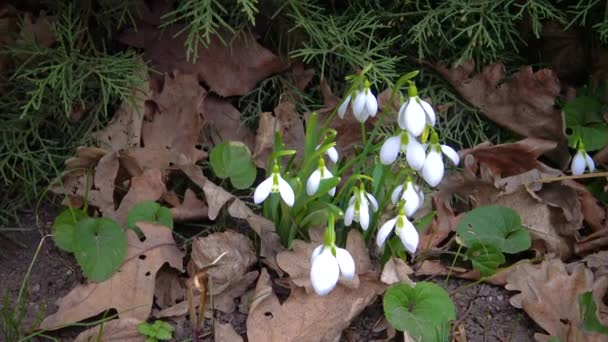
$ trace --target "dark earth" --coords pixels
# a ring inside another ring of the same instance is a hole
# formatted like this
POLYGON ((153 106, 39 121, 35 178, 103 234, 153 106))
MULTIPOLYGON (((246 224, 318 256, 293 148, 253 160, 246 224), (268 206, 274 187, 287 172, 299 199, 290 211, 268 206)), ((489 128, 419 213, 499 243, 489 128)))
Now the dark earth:
MULTIPOLYGON (((534 333, 541 330, 524 313, 508 304, 511 293, 503 288, 481 283, 456 292, 456 289, 470 282, 458 279, 450 279, 447 287, 457 308, 457 319, 463 323, 468 341, 532 341, 534 333)), ((25 316, 24 327, 32 327, 40 319, 56 310, 55 301, 65 295, 78 283, 84 280, 72 256, 59 250, 55 247, 51 238, 47 237, 34 264, 29 278, 27 312, 25 316)), ((3 296, 8 292, 9 301, 16 301, 24 277, 43 235, 49 232, 53 216, 52 211, 44 209, 40 216, 40 227, 37 228, 33 213, 23 220, 19 231, 11 230, 0 235, 0 292, 3 296), (20 246, 10 239, 24 245, 20 246)), ((340 342, 363 341, 387 341, 387 330, 378 331, 382 318, 382 302, 380 297, 364 310, 343 333, 340 342)), ((215 318, 223 323, 230 322, 239 334, 246 336, 246 315, 237 311, 229 315, 218 313, 215 318)), ((72 341, 84 327, 74 327, 47 334, 62 341, 72 341)), ((187 318, 179 322, 175 341, 187 340, 190 330, 187 318)), ((211 324, 207 323, 202 341, 213 341, 211 334, 211 324)), ((403 336, 398 333, 392 340, 403 340, 403 336)), ((0 329, 0 341, 5 341, 2 329, 0 329)), ((440 277, 433 280, 442 284, 444 280, 440 277)))

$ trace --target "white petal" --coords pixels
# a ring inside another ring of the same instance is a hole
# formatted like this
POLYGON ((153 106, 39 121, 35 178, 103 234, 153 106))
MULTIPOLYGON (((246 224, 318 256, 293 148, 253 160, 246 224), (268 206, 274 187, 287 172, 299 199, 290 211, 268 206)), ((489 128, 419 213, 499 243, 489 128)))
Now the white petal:
POLYGON ((273 176, 271 175, 270 177, 265 180, 257 186, 254 192, 254 202, 255 204, 259 204, 265 200, 269 195, 271 191, 273 183, 273 176))
POLYGON ((434 151, 430 151, 425 160, 424 165, 422 169, 422 177, 430 186, 434 187, 438 185, 441 181, 443 177, 444 173, 444 167, 443 162, 441 156, 438 152, 434 151))
POLYGON ((295 197, 293 190, 289 184, 279 175, 278 178, 278 184, 279 192, 282 198, 286 204, 290 207, 292 207, 294 203, 295 197))
POLYGON ((425 101, 424 100, 420 100, 420 104, 425 112, 427 121, 429 125, 434 127, 435 126, 436 118, 435 112, 431 105, 425 101))
POLYGON ((418 171, 422 169, 426 159, 425 149, 424 149, 423 145, 418 142, 414 137, 410 136, 410 139, 406 149, 406 159, 410 167, 415 170, 418 171))
POLYGON ((352 195, 349 200, 348 205, 351 206, 354 204, 355 200, 355 195, 352 195))
POLYGON ((348 95, 338 109, 338 116, 342 119, 344 116, 346 112, 351 99, 351 95, 348 95))
POLYGON ((378 209, 378 203, 375 197, 371 194, 366 192, 367 199, 368 199, 371 205, 373 211, 376 212, 378 209))
POLYGON ((420 206, 422 206, 424 203, 424 197, 425 199, 424 193, 420 187, 416 185, 415 188, 416 191, 418 195, 419 199, 420 206))
POLYGON ((328 191, 328 194, 333 197, 334 196, 335 196, 336 191, 336 187, 334 187, 328 191))
POLYGON ((318 246, 313 250, 313 251, 311 255, 311 266, 317 256, 319 256, 325 246, 322 244, 318 246))
POLYGON ((356 114, 354 113, 355 118, 361 123, 363 123, 368 119, 369 115, 369 113, 365 107, 364 107, 362 111, 361 112, 356 114))
POLYGON ((344 215, 344 222, 345 226, 350 226, 352 223, 354 215, 354 209, 355 211, 354 205, 349 205, 344 215))
POLYGON ((586 161, 582 151, 577 151, 572 160, 571 168, 573 176, 574 175, 580 175, 584 173, 586 165, 586 161))
POLYGON ((397 219, 398 218, 394 218, 384 223, 378 232, 376 241, 378 247, 382 247, 384 244, 388 236, 389 236, 393 229, 396 223, 397 219))
POLYGON ((417 231, 411 222, 407 220, 404 220, 404 226, 396 229, 396 233, 399 237, 406 250, 412 254, 415 254, 419 241, 419 236, 417 231))
POLYGON ((404 113, 405 117, 405 123, 408 131, 413 135, 417 137, 422 134, 426 125, 426 115, 421 105, 416 102, 418 101, 411 99, 408 103, 404 113))
POLYGON ((459 156, 457 152, 451 147, 447 145, 442 145, 440 146, 443 153, 445 155, 455 164, 453 165, 458 165, 459 163, 459 156))
POLYGON ((355 276, 355 263, 351 255, 347 250, 342 248, 336 247, 336 255, 335 257, 339 266, 341 274, 345 279, 350 280, 355 276))
POLYGON ((391 137, 386 140, 382 146, 380 152, 380 157, 381 163, 387 165, 392 164, 396 160, 400 150, 400 141, 401 139, 399 135, 397 136, 391 137))
POLYGON ((356 95, 354 101, 352 101, 352 110, 354 115, 357 119, 363 115, 361 114, 365 111, 366 97, 365 92, 363 91, 359 91, 356 95))
POLYGON ((370 214, 368 205, 367 201, 363 202, 362 200, 359 212, 359 222, 364 231, 365 231, 369 228, 370 214))
POLYGON ((371 117, 375 117, 378 110, 378 105, 376 97, 372 94, 372 92, 368 90, 366 97, 366 107, 367 111, 371 117))
MULTIPOLYGON (((325 167, 324 168, 324 175, 323 179, 333 178, 333 174, 325 167)), ((333 197, 334 196, 336 191, 336 187, 334 187, 328 191, 328 194, 333 197)))
POLYGON ((403 188, 403 185, 398 185, 393 191, 391 195, 391 201, 393 204, 397 204, 399 202, 403 188))
POLYGON ((312 287, 316 293, 320 296, 326 295, 333 290, 337 283, 339 278, 340 271, 338 263, 336 259, 332 254, 330 248, 324 248, 322 252, 317 256, 312 264, 310 275, 312 287))
POLYGON ((418 209, 420 205, 420 199, 418 193, 416 192, 412 183, 408 183, 402 197, 405 201, 405 205, 404 207, 406 215, 409 217, 413 216, 418 209))
POLYGON ((587 166, 590 172, 594 172, 595 170, 595 164, 593 159, 585 152, 585 158, 587 166))
POLYGON ((337 163, 339 157, 337 149, 334 147, 330 147, 330 148, 326 150, 325 154, 329 157, 332 162, 337 163))
POLYGON ((319 169, 316 169, 310 176, 307 181, 307 194, 310 196, 314 195, 318 189, 321 178, 321 173, 319 169))
POLYGON ((399 127, 403 130, 407 130, 407 126, 405 116, 405 110, 408 104, 409 100, 405 102, 401 105, 401 106, 398 113, 398 123, 399 127))

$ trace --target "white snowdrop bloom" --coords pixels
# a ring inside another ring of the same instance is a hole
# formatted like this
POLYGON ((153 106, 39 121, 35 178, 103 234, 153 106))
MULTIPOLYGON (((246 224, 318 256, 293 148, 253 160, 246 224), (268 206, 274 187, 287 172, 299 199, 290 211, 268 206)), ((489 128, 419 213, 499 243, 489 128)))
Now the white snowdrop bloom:
POLYGON ((412 217, 415 213, 422 205, 424 201, 424 195, 419 186, 413 184, 411 177, 408 176, 408 178, 405 183, 405 187, 405 191, 403 191, 404 185, 400 185, 395 188, 391 195, 391 199, 392 203, 396 205, 402 199, 405 203, 404 205, 405 213, 408 217, 412 217))
POLYGON ((348 95, 339 107, 338 110, 338 116, 342 119, 343 119, 346 112, 351 99, 351 95, 348 95))
POLYGON ((366 86, 364 89, 357 92, 353 101, 352 102, 352 110, 355 117, 359 122, 364 123, 370 116, 374 118, 377 113, 378 109, 378 103, 376 98, 371 91, 369 87, 369 84, 366 80, 366 86))
POLYGON ((427 124, 431 126, 435 126, 436 117, 435 113, 431 105, 425 101, 419 98, 417 88, 412 84, 408 89, 408 99, 400 108, 398 115, 398 123, 401 128, 408 131, 413 135, 417 137, 422 134, 427 124))
MULTIPOLYGON (((431 144, 422 169, 422 177, 430 186, 435 187, 441 182, 444 174, 444 165, 441 153, 445 154, 456 166, 459 162, 459 157, 456 151, 448 145, 440 145, 436 143, 431 143, 431 144)), ((433 140, 437 140, 436 135, 433 140)))
POLYGON ((376 241, 379 248, 382 247, 393 230, 400 239, 404 247, 409 253, 414 254, 416 251, 419 241, 419 235, 415 227, 408 219, 405 214, 405 209, 400 208, 399 214, 394 218, 384 223, 378 232, 376 241))
POLYGON ((279 193, 284 202, 289 206, 292 207, 294 203, 295 199, 295 195, 293 190, 287 181, 284 180, 279 173, 279 167, 275 164, 271 175, 257 186, 254 192, 254 203, 259 204, 263 202, 271 193, 279 193))
POLYGON ((355 194, 350 198, 348 206, 344 216, 344 224, 349 227, 353 221, 359 222, 363 230, 368 230, 371 213, 372 210, 374 212, 378 210, 378 203, 374 196, 361 189, 355 189, 355 194), (371 205, 371 211, 369 210, 371 205))
MULTIPOLYGON (((307 194, 310 196, 314 195, 317 191, 319 187, 321 180, 331 178, 333 177, 332 173, 326 168, 324 160, 321 157, 319 160, 319 165, 317 169, 311 174, 307 181, 307 194)), ((328 191, 329 196, 334 196, 336 191, 336 187, 334 187, 328 191)))
POLYGON ((312 286, 315 292, 320 296, 326 295, 334 289, 338 281, 341 274, 345 279, 350 280, 355 276, 355 264, 354 260, 350 254, 346 249, 340 248, 333 245, 330 246, 323 244, 313 250, 311 258, 311 266, 310 277, 312 286))
POLYGON ((382 146, 380 152, 380 159, 383 164, 388 165, 394 163, 400 152, 405 153, 408 164, 411 168, 417 171, 422 169, 425 159, 425 146, 416 140, 416 138, 408 132, 403 131, 398 135, 394 136, 387 139, 382 146))
POLYGON ((571 167, 572 175, 578 176, 584 173, 586 168, 591 172, 595 172, 595 164, 593 160, 585 150, 584 147, 582 149, 579 143, 579 147, 576 153, 572 159, 571 167))
MULTIPOLYGON (((337 149, 333 146, 332 146, 323 153, 328 156, 333 163, 337 163, 339 158, 339 155, 337 149)), ((322 145, 318 145, 315 149, 316 150, 318 150, 321 146, 322 145)))

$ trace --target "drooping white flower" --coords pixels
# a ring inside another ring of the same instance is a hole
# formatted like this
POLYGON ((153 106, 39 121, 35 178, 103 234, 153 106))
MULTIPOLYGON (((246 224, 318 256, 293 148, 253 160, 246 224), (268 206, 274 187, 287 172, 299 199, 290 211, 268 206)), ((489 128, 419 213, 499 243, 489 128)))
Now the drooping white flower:
MULTIPOLYGON (((307 194, 310 196, 314 195, 317 191, 319 187, 321 180, 331 178, 333 177, 332 173, 326 168, 324 160, 321 157, 319 160, 319 165, 317 169, 311 174, 307 181, 307 194)), ((328 191, 329 196, 334 196, 336 191, 336 187, 334 187, 328 191)))
POLYGON ((364 123, 368 117, 375 117, 378 110, 378 103, 376 98, 371 91, 369 87, 369 82, 366 81, 365 87, 361 90, 356 93, 353 101, 352 102, 352 110, 355 117, 359 122, 364 123))
POLYGON ((405 202, 404 207, 406 215, 410 217, 414 215, 416 211, 420 208, 424 201, 424 194, 418 185, 413 184, 412 178, 408 176, 405 183, 405 187, 405 191, 403 191, 404 185, 400 185, 395 188, 391 195, 391 199, 392 203, 396 205, 401 199, 405 202))
POLYGON ((416 137, 420 136, 423 132, 427 124, 431 126, 431 127, 435 125, 436 117, 435 113, 431 105, 425 101, 419 98, 417 88, 412 84, 408 89, 408 99, 400 108, 398 116, 398 123, 401 128, 409 132, 416 137))
POLYGON ((350 198, 348 206, 344 216, 344 224, 349 227, 353 221, 359 222, 363 230, 368 230, 371 213, 372 210, 374 212, 378 210, 378 203, 374 196, 362 189, 355 189, 355 194, 350 198))
MULTIPOLYGON (((337 149, 333 146, 332 146, 325 151, 324 154, 328 156, 333 163, 337 163, 339 156, 337 149)), ((322 145, 318 145, 315 150, 318 150, 321 146, 322 145)))
POLYGON ((346 280, 351 280, 355 275, 355 265, 354 260, 347 250, 333 245, 328 245, 322 244, 313 251, 311 258, 311 265, 310 278, 313 289, 320 296, 324 296, 331 292, 335 287, 339 279, 340 273, 346 280))
POLYGON ((289 206, 292 207, 294 203, 295 199, 295 195, 293 190, 287 181, 282 178, 279 172, 279 168, 276 163, 270 176, 265 180, 260 183, 256 188, 254 192, 254 203, 259 204, 265 200, 271 193, 279 193, 284 202, 289 206))
POLYGON ((422 177, 430 186, 435 187, 441 182, 444 174, 444 163, 442 157, 442 153, 448 157, 455 165, 458 165, 459 161, 458 153, 452 148, 450 146, 438 144, 438 136, 434 131, 431 138, 431 143, 429 147, 429 151, 426 157, 422 170, 422 177))
POLYGON ((348 95, 339 107, 338 110, 338 116, 342 119, 343 119, 346 112, 351 99, 351 95, 348 95))
POLYGON ((387 139, 382 146, 380 152, 380 159, 382 163, 386 165, 394 163, 400 152, 405 153, 407 162, 411 168, 418 171, 418 170, 422 169, 425 159, 425 146, 418 142, 415 137, 403 130, 399 135, 394 136, 387 139))
POLYGON ((410 222, 405 214, 404 208, 400 208, 399 213, 396 217, 384 223, 378 232, 376 241, 379 248, 383 246, 386 240, 393 230, 400 239, 406 250, 412 254, 415 254, 419 241, 419 235, 414 225, 410 222))
POLYGON ((587 168, 591 172, 595 172, 595 163, 593 159, 587 153, 582 142, 579 141, 577 151, 572 160, 571 167, 572 175, 576 175, 575 176, 583 174, 587 168))

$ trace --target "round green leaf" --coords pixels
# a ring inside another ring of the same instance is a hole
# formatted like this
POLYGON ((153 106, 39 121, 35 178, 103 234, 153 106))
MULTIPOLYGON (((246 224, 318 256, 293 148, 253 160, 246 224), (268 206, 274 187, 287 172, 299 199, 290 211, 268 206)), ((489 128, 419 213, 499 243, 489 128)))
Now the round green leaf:
POLYGON ((504 253, 517 253, 529 249, 531 245, 531 239, 528 229, 521 225, 521 220, 517 212, 512 209, 506 207, 495 205, 481 206, 465 214, 458 224, 457 232, 466 247, 470 247, 477 243, 487 246, 495 246, 504 253))
POLYGON ((242 143, 229 141, 216 145, 212 150, 209 157, 211 166, 215 174, 220 178, 224 179, 229 178, 232 185, 238 189, 247 189, 254 183, 257 173, 257 169, 252 160, 251 151, 242 143))
POLYGON ((580 126, 592 123, 600 123, 603 121, 602 116, 602 104, 599 97, 593 96, 579 96, 566 104, 563 109, 565 114, 567 127, 580 126))
POLYGON ((478 270, 483 277, 489 276, 495 273, 498 266, 506 262, 504 255, 498 247, 491 245, 485 246, 475 242, 466 252, 466 256, 471 260, 474 269, 478 270))
POLYGON ((136 222, 147 222, 160 224, 169 228, 173 228, 173 217, 170 209, 163 207, 158 203, 154 201, 143 201, 136 204, 129 212, 127 218, 127 228, 138 231, 140 230, 136 227, 136 222))
POLYGON ((77 225, 80 221, 88 217, 88 216, 83 210, 68 208, 60 213, 56 218, 52 226, 53 239, 58 247, 63 250, 69 252, 74 252, 74 232, 77 225))
POLYGON ((456 310, 454 305, 447 292, 435 283, 425 282, 419 282, 414 287, 404 284, 398 284, 393 286, 388 289, 385 295, 383 304, 386 317, 390 324, 396 329, 400 331, 407 331, 414 340, 429 341, 447 341, 450 334, 449 322, 456 319, 456 310))
POLYGON ((98 282, 108 279, 118 268, 124 260, 126 249, 126 237, 121 227, 113 220, 106 218, 88 218, 81 221, 77 226, 74 235, 74 252, 78 262, 88 279, 98 282))
POLYGON ((607 145, 608 145, 608 126, 605 124, 594 124, 589 126, 575 126, 571 127, 572 131, 568 138, 568 143, 570 147, 575 148, 578 141, 578 137, 580 137, 585 147, 586 151, 595 151, 600 149, 607 145))

